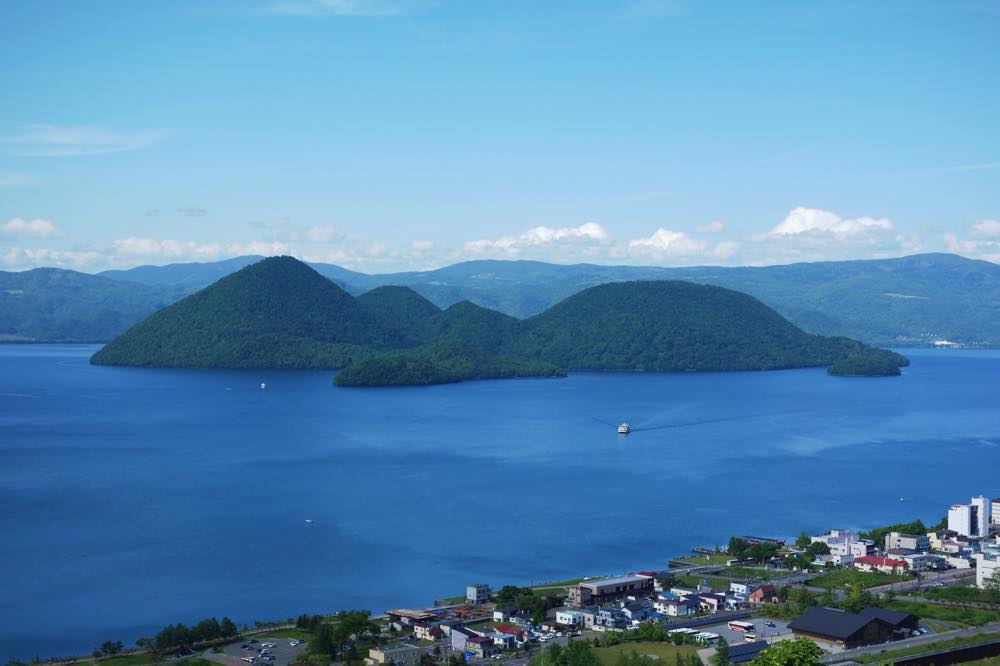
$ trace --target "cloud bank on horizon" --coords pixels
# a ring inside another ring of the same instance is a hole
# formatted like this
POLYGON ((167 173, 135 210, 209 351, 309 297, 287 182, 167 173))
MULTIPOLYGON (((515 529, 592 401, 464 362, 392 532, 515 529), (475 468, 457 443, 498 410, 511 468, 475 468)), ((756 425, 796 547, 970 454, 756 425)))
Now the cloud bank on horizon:
POLYGON ((67 0, 43 6, 27 3, 0 6, 6 44, 0 66, 10 104, 0 105, 0 270, 55 266, 88 271, 259 254, 285 254, 371 272, 422 269, 478 258, 665 265, 748 265, 886 257, 939 250, 1000 262, 1000 89, 1000 50, 993 48, 999 13, 988 3, 942 4, 923 0, 887 5, 779 1, 722 7, 678 0, 617 0, 589 5, 567 1, 489 6, 446 0, 270 0, 125 4, 89 12, 67 0), (55 45, 38 58, 36 43, 55 45))

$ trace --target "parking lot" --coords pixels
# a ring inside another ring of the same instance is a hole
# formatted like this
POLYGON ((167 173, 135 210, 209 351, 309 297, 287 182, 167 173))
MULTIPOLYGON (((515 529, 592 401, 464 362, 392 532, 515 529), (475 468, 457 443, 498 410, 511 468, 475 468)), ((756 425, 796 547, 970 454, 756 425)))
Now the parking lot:
MULTIPOLYGON (((751 622, 755 625, 757 640, 766 640, 770 642, 780 637, 788 637, 791 633, 786 621, 763 618, 753 618, 744 621, 751 622), (767 626, 767 622, 774 623, 774 627, 767 626)), ((728 622, 696 628, 700 631, 715 633, 721 636, 731 645, 741 644, 745 642, 745 633, 729 629, 728 622)))
MULTIPOLYGON (((235 666, 247 666, 251 663, 255 666, 287 666, 296 657, 305 653, 307 644, 302 643, 292 646, 293 639, 283 638, 274 638, 272 639, 254 639, 230 644, 225 646, 224 653, 226 663, 235 666), (273 656, 273 660, 265 660, 259 653, 264 643, 275 645, 266 650, 273 656), (244 658, 251 658, 253 662, 247 662, 244 658)), ((224 655, 210 655, 217 658, 224 655)))

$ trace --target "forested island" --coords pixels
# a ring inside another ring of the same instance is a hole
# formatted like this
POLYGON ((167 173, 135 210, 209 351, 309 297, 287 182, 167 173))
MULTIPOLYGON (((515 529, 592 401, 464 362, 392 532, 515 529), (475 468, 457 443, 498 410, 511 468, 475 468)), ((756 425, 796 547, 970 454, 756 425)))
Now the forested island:
POLYGON ((523 320, 464 301, 443 310, 407 287, 380 287, 356 298, 293 257, 274 257, 257 262, 154 314, 128 330, 92 357, 94 364, 156 367, 341 369, 334 382, 341 386, 382 386, 421 385, 504 377, 559 377, 572 370, 660 372, 769 370, 829 366, 831 374, 877 374, 870 369, 898 369, 907 359, 847 338, 809 335, 751 296, 727 289, 678 281, 625 282, 596 286, 569 297, 540 314, 523 320), (869 372, 834 372, 834 367, 855 370, 864 366, 869 372))
POLYGON ((836 360, 828 369, 828 374, 836 376, 853 377, 864 377, 897 376, 901 374, 900 368, 908 365, 909 361, 902 355, 886 350, 863 349, 854 352, 843 358, 836 360))

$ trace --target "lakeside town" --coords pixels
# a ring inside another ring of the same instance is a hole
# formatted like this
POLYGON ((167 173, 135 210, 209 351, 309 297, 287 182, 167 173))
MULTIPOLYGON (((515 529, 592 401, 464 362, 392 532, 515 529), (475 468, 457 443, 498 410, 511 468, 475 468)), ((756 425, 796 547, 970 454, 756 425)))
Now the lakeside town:
POLYGON ((940 524, 929 528, 920 521, 859 532, 836 529, 817 535, 801 534, 794 540, 748 535, 732 537, 725 549, 695 548, 690 556, 670 560, 668 566, 607 577, 588 577, 527 587, 469 584, 464 596, 436 601, 431 608, 393 608, 375 616, 366 611, 344 611, 332 616, 303 615, 293 620, 237 630, 231 621, 207 620, 192 627, 170 625, 154 638, 138 640, 139 651, 126 651, 120 642, 106 641, 92 656, 102 666, 131 666, 168 661, 194 666, 212 663, 230 666, 308 664, 420 666, 497 663, 515 666, 652 666, 670 659, 676 666, 805 663, 893 663, 897 664, 1000 663, 1000 501, 980 496, 950 506, 940 524))

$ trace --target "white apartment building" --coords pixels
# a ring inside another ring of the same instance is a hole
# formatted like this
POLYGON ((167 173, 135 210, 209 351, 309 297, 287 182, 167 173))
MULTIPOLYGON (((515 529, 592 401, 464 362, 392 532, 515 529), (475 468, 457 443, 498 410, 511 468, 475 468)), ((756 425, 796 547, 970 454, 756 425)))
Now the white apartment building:
POLYGON ((976 567, 976 585, 981 589, 985 589, 987 582, 992 576, 1000 580, 1000 558, 991 558, 981 553, 978 553, 973 556, 977 560, 976 567))
POLYGON ((992 504, 989 498, 981 496, 972 498, 969 504, 955 504, 950 507, 948 514, 948 529, 954 531, 963 536, 970 537, 983 537, 989 535, 989 527, 991 523, 991 512, 992 504))
POLYGON ((873 541, 860 539, 856 533, 846 530, 831 530, 829 534, 810 537, 813 543, 820 542, 826 544, 830 549, 830 561, 838 565, 850 565, 855 557, 863 557, 870 554, 873 545, 873 541))

